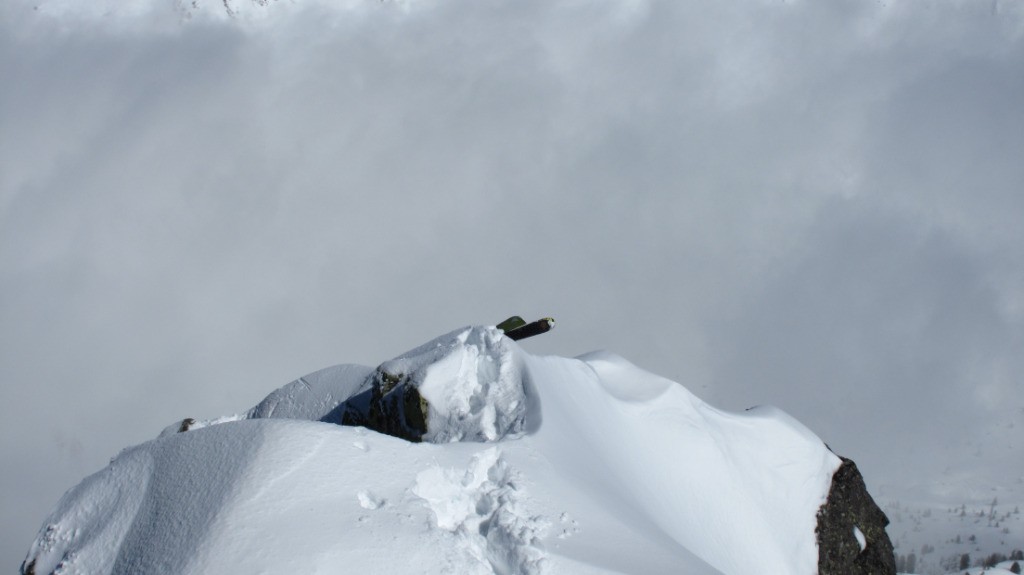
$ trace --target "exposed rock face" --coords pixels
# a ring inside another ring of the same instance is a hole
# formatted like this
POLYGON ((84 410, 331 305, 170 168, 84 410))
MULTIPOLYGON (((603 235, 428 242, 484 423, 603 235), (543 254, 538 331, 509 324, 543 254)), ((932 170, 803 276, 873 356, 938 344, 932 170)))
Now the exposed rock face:
POLYGON ((376 369, 371 377, 369 390, 348 400, 340 422, 344 425, 352 425, 363 426, 382 433, 415 442, 420 442, 427 431, 429 405, 407 375, 390 373, 381 366, 376 369))
POLYGON ((818 511, 816 532, 819 551, 819 575, 895 575, 896 571, 893 545, 885 530, 889 520, 869 494, 862 477, 854 461, 841 457, 843 463, 834 473, 827 501, 818 511), (865 542, 858 541, 858 530, 865 542))

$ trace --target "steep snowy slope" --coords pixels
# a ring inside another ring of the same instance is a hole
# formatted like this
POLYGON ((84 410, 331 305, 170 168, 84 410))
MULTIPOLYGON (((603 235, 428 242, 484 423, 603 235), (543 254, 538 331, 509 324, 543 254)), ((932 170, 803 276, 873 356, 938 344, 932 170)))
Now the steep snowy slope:
POLYGON ((25 573, 211 573, 215 572, 318 573, 798 573, 816 573, 815 514, 827 495, 832 475, 840 462, 813 433, 777 409, 761 408, 736 415, 706 405, 680 385, 641 370, 611 353, 593 353, 575 359, 531 356, 493 327, 459 329, 376 368, 340 366, 313 373, 280 389, 246 414, 170 427, 158 439, 123 451, 108 467, 65 494, 29 551, 25 573), (428 431, 419 444, 339 422, 354 409, 363 409, 374 377, 390 374, 420 391, 428 431))

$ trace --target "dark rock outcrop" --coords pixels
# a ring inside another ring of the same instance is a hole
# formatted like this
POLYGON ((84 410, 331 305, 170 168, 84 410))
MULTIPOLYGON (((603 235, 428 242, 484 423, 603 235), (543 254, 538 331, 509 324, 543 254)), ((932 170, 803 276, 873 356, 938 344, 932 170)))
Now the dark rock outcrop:
POLYGON ((855 462, 841 457, 842 463, 833 475, 831 486, 827 499, 818 512, 816 534, 819 551, 818 575, 896 575, 894 549, 885 529, 889 520, 870 495, 855 462), (861 531, 865 543, 863 550, 854 529, 861 531))
POLYGON ((371 376, 370 389, 346 401, 341 420, 342 425, 363 426, 382 433, 414 442, 420 442, 427 431, 429 405, 407 375, 390 373, 379 366, 371 376))

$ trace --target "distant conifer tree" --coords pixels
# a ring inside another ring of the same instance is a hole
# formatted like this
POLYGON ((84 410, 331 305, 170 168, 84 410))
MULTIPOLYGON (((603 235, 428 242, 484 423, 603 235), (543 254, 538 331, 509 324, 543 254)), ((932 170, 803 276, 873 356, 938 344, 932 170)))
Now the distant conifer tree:
POLYGON ((982 566, 986 568, 993 567, 1000 562, 1007 560, 1006 556, 1002 554, 998 553, 991 553, 984 561, 982 566))

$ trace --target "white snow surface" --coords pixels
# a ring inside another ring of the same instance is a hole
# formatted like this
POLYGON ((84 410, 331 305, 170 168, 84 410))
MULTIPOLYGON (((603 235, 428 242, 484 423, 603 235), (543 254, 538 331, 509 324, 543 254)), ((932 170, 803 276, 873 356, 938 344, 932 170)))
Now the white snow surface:
POLYGON ((814 520, 840 462, 809 429, 777 409, 764 407, 741 413, 725 413, 704 403, 679 384, 646 372, 612 353, 599 352, 573 358, 531 356, 493 327, 473 327, 451 332, 380 367, 409 374, 430 405, 429 432, 423 443, 412 443, 365 429, 332 424, 345 399, 364 391, 373 368, 349 365, 325 369, 290 383, 244 414, 198 423, 182 434, 174 423, 157 439, 125 450, 106 467, 69 491, 45 522, 27 555, 37 573, 363 573, 574 574, 640 573, 811 574, 818 570, 814 520))
POLYGON ((520 356, 517 345, 496 328, 463 328, 436 339, 380 366, 387 373, 407 374, 429 404, 428 431, 422 440, 437 443, 461 441, 494 441, 523 432, 527 415, 536 410, 528 410, 527 386, 522 377, 520 356))

